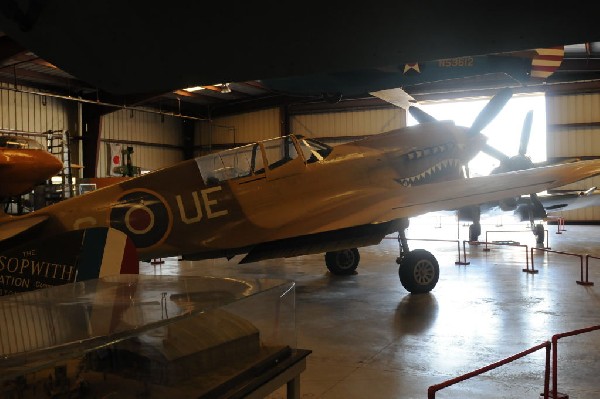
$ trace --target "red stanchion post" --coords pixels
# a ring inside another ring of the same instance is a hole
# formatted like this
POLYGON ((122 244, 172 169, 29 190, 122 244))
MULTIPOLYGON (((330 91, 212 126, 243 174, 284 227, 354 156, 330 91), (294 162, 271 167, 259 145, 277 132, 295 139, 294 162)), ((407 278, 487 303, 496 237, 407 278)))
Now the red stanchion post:
POLYGON ((600 325, 596 325, 598 326, 594 326, 582 329, 574 330, 569 332, 557 334, 553 336, 551 340, 552 344, 552 399, 568 399, 569 396, 563 393, 558 392, 558 378, 557 374, 558 368, 558 345, 557 347, 558 339, 560 338, 577 335, 597 330, 600 330, 600 325))

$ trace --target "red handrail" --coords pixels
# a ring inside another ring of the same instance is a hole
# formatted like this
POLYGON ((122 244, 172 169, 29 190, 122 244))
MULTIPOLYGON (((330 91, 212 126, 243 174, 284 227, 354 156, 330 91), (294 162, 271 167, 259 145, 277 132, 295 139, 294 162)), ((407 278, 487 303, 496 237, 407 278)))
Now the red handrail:
POLYGON ((551 345, 549 341, 548 341, 502 360, 452 379, 446 381, 439 384, 433 385, 428 388, 428 399, 435 399, 435 395, 437 391, 486 372, 523 357, 539 350, 539 349, 546 348, 546 358, 544 384, 544 399, 548 399, 550 365, 550 353, 551 345))
POLYGON ((477 241, 463 241, 463 249, 465 261, 466 263, 466 243, 473 244, 473 243, 482 244, 491 245, 509 246, 516 247, 521 247, 525 248, 526 260, 526 268, 521 271, 537 275, 538 271, 534 269, 532 263, 532 269, 529 269, 529 255, 528 246, 523 244, 505 243, 491 242, 483 241, 485 242, 477 241))
MULTIPOLYGON (((580 257, 580 263, 581 279, 576 281, 577 284, 582 285, 593 285, 593 282, 588 282, 588 263, 586 259, 586 264, 585 281, 584 278, 583 255, 561 251, 556 251, 545 248, 531 247, 531 252, 532 268, 534 262, 533 251, 536 250, 553 253, 571 256, 580 257)), ((586 258, 591 256, 587 254, 586 258)))
POLYGON ((569 336, 578 335, 584 333, 589 332, 600 329, 600 325, 590 327, 576 330, 574 330, 569 332, 557 334, 552 337, 552 377, 553 381, 552 386, 552 390, 553 398, 557 398, 557 380, 558 382, 557 373, 558 352, 557 343, 558 339, 569 336))
MULTIPOLYGON (((496 230, 498 231, 491 230, 487 230, 486 233, 486 241, 488 241, 488 233, 525 233, 523 232, 531 233, 531 231, 527 230, 510 231, 506 230, 496 230)), ((545 239, 544 241, 546 244, 546 248, 549 248, 548 245, 549 240, 548 235, 548 230, 544 228, 544 235, 545 239)))

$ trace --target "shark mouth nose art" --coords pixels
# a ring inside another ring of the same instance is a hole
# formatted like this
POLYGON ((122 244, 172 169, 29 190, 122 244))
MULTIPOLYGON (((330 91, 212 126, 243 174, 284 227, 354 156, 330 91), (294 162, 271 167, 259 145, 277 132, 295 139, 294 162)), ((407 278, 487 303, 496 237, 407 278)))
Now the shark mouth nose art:
POLYGON ((416 161, 420 168, 421 172, 412 176, 399 178, 396 181, 406 187, 430 183, 435 179, 442 176, 447 178, 460 175, 462 164, 460 159, 451 156, 451 154, 447 154, 448 158, 444 159, 440 159, 443 153, 457 149, 462 150, 465 146, 461 144, 447 143, 442 145, 415 150, 405 154, 403 158, 408 168, 413 170, 414 166, 408 166, 416 161), (431 162, 430 167, 425 164, 427 161, 431 162))
POLYGON ((427 169, 421 173, 417 175, 406 178, 402 178, 396 179, 399 183, 406 187, 416 185, 429 183, 433 177, 440 175, 447 175, 455 172, 460 169, 461 163, 459 159, 449 159, 437 163, 427 169))
POLYGON ((416 160, 427 156, 439 154, 448 151, 452 150, 456 147, 454 143, 448 143, 434 147, 430 147, 419 150, 412 151, 404 155, 405 159, 410 160, 416 160))

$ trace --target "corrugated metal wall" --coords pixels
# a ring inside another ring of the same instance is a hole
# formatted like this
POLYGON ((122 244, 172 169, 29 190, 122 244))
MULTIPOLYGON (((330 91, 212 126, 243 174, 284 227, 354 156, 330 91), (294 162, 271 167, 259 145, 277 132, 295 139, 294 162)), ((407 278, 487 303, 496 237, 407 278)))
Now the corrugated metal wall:
MULTIPOLYGON (((78 135, 77 116, 77 107, 76 103, 51 97, 19 92, 15 90, 29 90, 25 87, 19 85, 14 91, 14 86, 6 83, 0 83, 0 129, 33 133, 41 133, 50 130, 66 130, 72 135, 78 135)), ((46 137, 36 138, 45 148, 46 144, 46 137)))
POLYGON ((108 176, 108 142, 118 142, 124 145, 133 147, 132 162, 134 166, 138 166, 144 170, 153 170, 175 164, 183 160, 183 151, 182 120, 179 118, 136 110, 119 110, 102 117, 101 142, 97 174, 98 178, 108 176))
MULTIPOLYGON (((348 141, 352 138, 375 134, 402 127, 406 125, 406 112, 398 108, 364 110, 311 114, 293 115, 290 119, 290 127, 292 133, 312 138, 320 139, 329 144, 336 144, 348 141)), ((279 107, 265 110, 216 119, 211 122, 199 122, 196 127, 195 134, 195 146, 201 146, 203 150, 197 150, 195 155, 199 155, 230 147, 280 136, 282 123, 279 107)))
MULTIPOLYGON (((552 96, 546 95, 547 121, 547 151, 548 159, 559 158, 557 159, 584 157, 600 157, 600 93, 552 96)), ((568 221, 600 221, 600 207, 590 207, 577 210, 567 211, 560 214, 568 221)), ((559 188, 566 190, 585 190, 594 186, 600 187, 600 177, 594 177, 559 188)))
POLYGON ((406 126, 406 112, 399 108, 391 108, 389 109, 361 110, 342 112, 315 114, 296 115, 291 118, 291 124, 292 132, 311 138, 321 139, 328 144, 334 144, 349 141, 351 137, 370 135, 384 132, 406 126))
POLYGON ((271 138, 279 136, 281 127, 280 122, 280 112, 279 108, 272 108, 264 110, 258 111, 215 119, 210 122, 198 122, 196 125, 194 141, 196 146, 201 146, 203 150, 197 150, 195 155, 199 155, 221 149, 225 146, 230 147, 271 138))

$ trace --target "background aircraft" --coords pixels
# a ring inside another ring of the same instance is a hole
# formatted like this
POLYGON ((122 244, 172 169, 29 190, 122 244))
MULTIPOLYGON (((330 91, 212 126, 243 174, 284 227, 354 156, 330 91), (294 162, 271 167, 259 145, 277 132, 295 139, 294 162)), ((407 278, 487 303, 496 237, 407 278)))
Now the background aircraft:
POLYGON ((473 56, 467 56, 422 62, 407 63, 392 67, 365 69, 269 79, 264 79, 260 82, 267 87, 287 94, 323 97, 331 101, 339 100, 343 97, 355 97, 366 94, 401 87, 405 91, 412 94, 426 91, 429 83, 479 76, 482 80, 489 76, 500 74, 510 76, 518 85, 543 83, 560 65, 564 54, 564 47, 558 47, 508 53, 473 56))
POLYGON ((439 267, 434 256, 425 250, 409 251, 404 232, 410 217, 438 210, 453 209, 558 187, 600 173, 600 159, 464 179, 463 166, 486 146, 486 137, 479 133, 501 109, 510 96, 503 91, 490 101, 470 128, 457 126, 448 121, 430 121, 332 147, 307 139, 285 136, 194 159, 54 204, 24 216, 0 218, 0 250, 19 243, 44 239, 74 230, 95 227, 113 228, 124 232, 134 244, 141 260, 178 255, 186 259, 203 259, 246 254, 241 263, 265 259, 326 252, 326 264, 330 271, 339 274, 353 273, 359 261, 358 247, 379 243, 388 234, 398 231, 401 247, 399 275, 404 288, 413 293, 429 292, 436 285, 439 275, 439 267))
POLYGON ((5 136, 0 136, 0 200, 10 197, 18 196, 32 190, 36 185, 41 184, 55 175, 63 168, 62 162, 56 157, 48 152, 38 143, 34 140, 25 137, 5 136))

